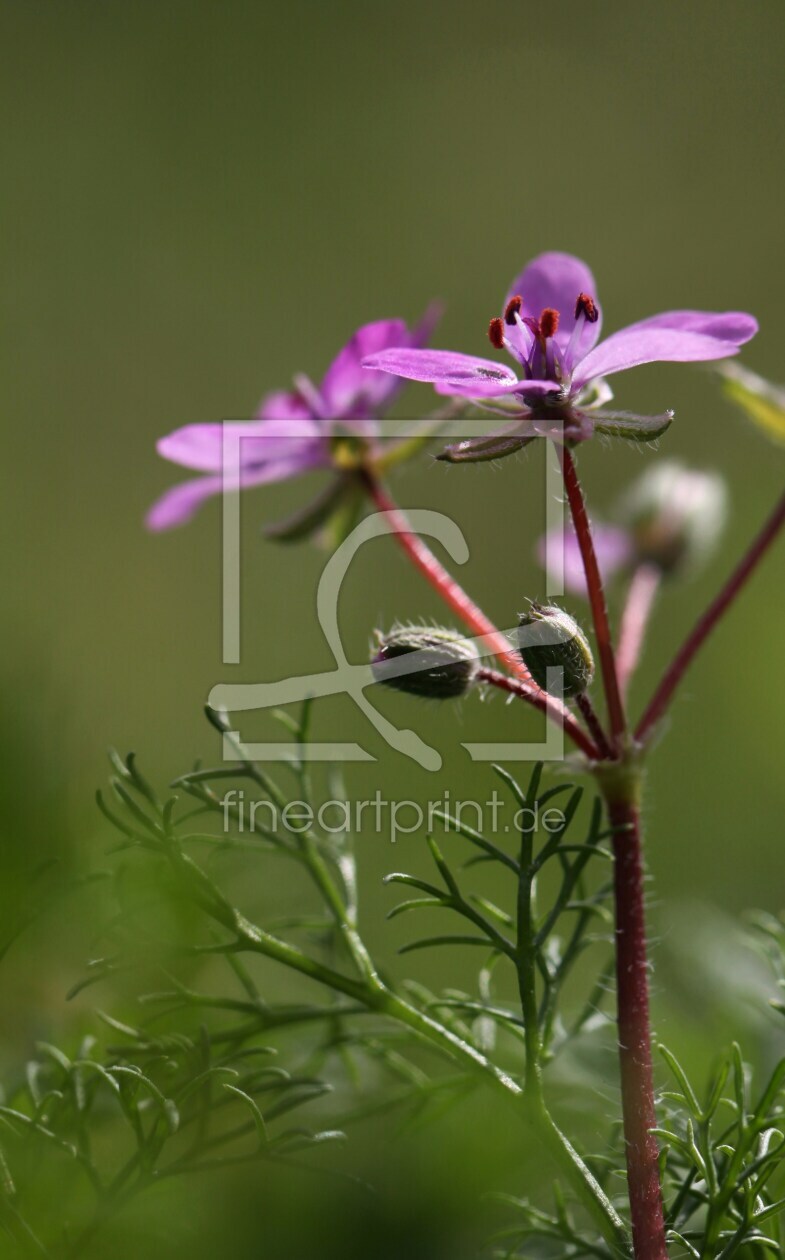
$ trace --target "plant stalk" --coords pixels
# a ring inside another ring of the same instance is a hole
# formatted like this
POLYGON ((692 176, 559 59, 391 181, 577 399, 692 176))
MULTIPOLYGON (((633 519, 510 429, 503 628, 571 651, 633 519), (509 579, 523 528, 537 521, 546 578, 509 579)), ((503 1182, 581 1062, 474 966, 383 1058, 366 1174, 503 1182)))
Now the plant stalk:
POLYGON ((618 747, 626 730, 626 719, 618 679, 613 645, 603 585, 595 550, 586 506, 572 453, 566 446, 555 443, 575 531, 583 561, 599 656, 613 742, 618 747))
POLYGON ((651 1044, 641 823, 638 799, 639 783, 637 772, 601 781, 613 830, 617 1003, 617 1016, 623 1117, 629 1197, 635 1260, 667 1260, 664 1216, 656 1139, 651 1130, 656 1127, 651 1044))
POLYGON ((581 692, 575 696, 575 702, 581 713, 595 742, 600 758, 609 760, 613 758, 613 751, 610 746, 605 732, 587 693, 581 692))

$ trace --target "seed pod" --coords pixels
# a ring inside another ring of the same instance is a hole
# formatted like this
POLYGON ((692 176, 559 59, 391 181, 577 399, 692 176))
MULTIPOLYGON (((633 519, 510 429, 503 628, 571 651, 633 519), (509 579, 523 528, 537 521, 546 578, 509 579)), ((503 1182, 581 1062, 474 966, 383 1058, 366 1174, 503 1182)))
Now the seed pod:
POLYGON ((692 470, 675 461, 664 461, 651 468, 633 484, 622 503, 622 513, 630 527, 639 561, 653 565, 665 575, 698 568, 706 559, 720 538, 727 514, 727 494, 724 481, 718 474, 692 470))
POLYGON ((475 680, 479 666, 479 658, 475 646, 456 632, 444 628, 410 627, 396 627, 386 635, 378 634, 377 651, 370 664, 375 680, 410 694, 437 700, 458 698, 466 693, 475 680))
POLYGON ((574 618, 565 611, 555 606, 532 603, 530 609, 520 616, 518 636, 519 654, 535 682, 544 690, 567 697, 575 696, 587 690, 593 680, 595 666, 588 640, 574 618), (560 670, 559 674, 548 677, 548 671, 560 670))

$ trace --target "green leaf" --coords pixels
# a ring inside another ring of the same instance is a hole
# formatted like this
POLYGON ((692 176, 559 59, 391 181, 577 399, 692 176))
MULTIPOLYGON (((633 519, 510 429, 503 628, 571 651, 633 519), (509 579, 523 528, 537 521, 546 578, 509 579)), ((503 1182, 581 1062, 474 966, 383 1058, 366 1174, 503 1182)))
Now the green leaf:
POLYGON ((537 792, 544 763, 535 763, 530 780, 528 791, 524 792, 513 775, 502 766, 496 763, 491 766, 492 770, 510 790, 519 806, 523 807, 532 804, 537 792))
POLYGON ((352 479, 342 475, 332 480, 308 503, 280 521, 266 524, 263 529, 264 536, 272 541, 283 543, 298 542, 310 537, 325 525, 330 518, 347 500, 357 489, 352 479))
POLYGON ((487 949, 496 949, 486 937, 475 937, 467 935, 443 935, 411 942, 397 950, 400 955, 431 947, 447 945, 474 946, 483 946, 487 949))
POLYGON ((456 897, 460 897, 460 892, 456 881, 437 844, 433 837, 429 835, 425 839, 435 864, 445 883, 450 892, 456 897))
POLYGON ((355 483, 337 504, 335 509, 325 522, 319 536, 319 542, 327 551, 334 551, 345 541, 357 524, 366 501, 364 490, 355 483))
POLYGON ((484 437, 470 438, 447 446, 436 458, 441 461, 456 464, 493 461, 518 452, 535 440, 535 436, 525 436, 505 435, 501 433, 484 437))
POLYGON ((749 420, 771 440, 780 445, 785 445, 785 390, 782 386, 774 385, 762 377, 735 362, 726 362, 717 369, 723 378, 724 393, 742 409, 749 420))
POLYGON ((702 1115, 701 1107, 684 1070, 674 1055, 665 1045, 659 1044, 658 1049, 680 1086, 684 1099, 694 1117, 700 1119, 702 1115))
POLYGON ((676 1241, 685 1248, 688 1254, 696 1260, 700 1260, 700 1251, 680 1233, 674 1230, 669 1230, 666 1237, 668 1242, 676 1241))
POLYGON ((451 904, 442 900, 435 898, 416 898, 400 903, 387 913, 387 919, 391 920, 411 910, 426 908, 454 909, 451 904))
POLYGON ((437 887, 408 874, 400 872, 394 872, 385 876, 382 881, 385 885, 390 884, 400 884, 406 886, 413 887, 423 892, 441 902, 444 900, 444 894, 442 890, 437 887))
POLYGON ((634 413, 596 410, 586 412, 586 417, 593 422, 596 431, 607 436, 639 442, 648 442, 656 440, 667 431, 674 419, 674 413, 670 411, 654 416, 642 416, 634 413))
POLYGON ((268 1136, 265 1121, 259 1106, 252 1097, 239 1087, 225 1082, 222 1088, 243 1100, 251 1112, 258 1134, 260 1147, 268 1145, 268 1136))
POLYGON ((460 819, 440 809, 433 809, 432 817, 443 823, 446 831, 454 831, 472 844, 481 849, 486 857, 481 860, 497 861, 518 875, 518 864, 516 860, 502 850, 499 846, 488 840, 478 832, 460 819))

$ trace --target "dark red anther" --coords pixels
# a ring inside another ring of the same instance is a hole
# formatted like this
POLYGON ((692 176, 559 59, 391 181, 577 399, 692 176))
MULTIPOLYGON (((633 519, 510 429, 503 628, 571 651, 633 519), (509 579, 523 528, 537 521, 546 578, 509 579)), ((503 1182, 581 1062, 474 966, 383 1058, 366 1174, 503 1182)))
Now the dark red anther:
POLYGON ((590 324, 598 321, 599 315, 597 306, 593 299, 585 293, 581 293, 576 300, 575 315, 576 320, 582 313, 590 324))
POLYGON ((514 325, 516 321, 515 318, 520 312, 523 304, 522 296, 516 295, 509 300, 504 311, 504 322, 509 325, 514 325))
POLYGON ((554 336, 558 328, 559 322, 559 312, 552 308, 547 308, 542 311, 539 322, 541 334, 545 340, 554 336))
POLYGON ((490 340, 493 346, 497 349, 502 349, 504 342, 504 324, 501 318, 496 317, 490 320, 488 334, 490 340))

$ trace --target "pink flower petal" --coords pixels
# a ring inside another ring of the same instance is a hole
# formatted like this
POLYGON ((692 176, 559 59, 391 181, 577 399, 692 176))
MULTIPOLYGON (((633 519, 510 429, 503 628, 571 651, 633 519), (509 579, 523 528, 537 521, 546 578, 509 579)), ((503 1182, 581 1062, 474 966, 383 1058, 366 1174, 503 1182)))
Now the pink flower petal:
POLYGON ((281 391, 272 392, 263 398, 256 413, 256 419, 282 422, 289 420, 303 421, 309 419, 313 419, 312 413, 305 400, 295 391, 281 391))
POLYGON ((223 426, 219 423, 187 425, 159 439, 156 445, 157 452, 164 458, 185 467, 199 471, 212 472, 220 470, 222 463, 222 438, 223 426))
POLYGON ((427 343, 440 314, 440 308, 432 306, 414 330, 410 331, 403 320, 395 319, 378 321, 361 326, 329 367, 322 383, 322 393, 330 418, 344 417, 350 413, 378 414, 389 405, 401 384, 386 373, 369 373, 363 366, 363 359, 388 349, 418 347, 427 343))
POLYGON ((362 366, 363 359, 380 351, 409 344, 410 335, 405 322, 399 319, 379 321, 360 327, 330 365, 322 382, 322 393, 330 418, 335 418, 355 408, 360 397, 369 406, 376 407, 395 386, 386 375, 374 376, 365 371, 362 366))
POLYGON ((597 289, 593 274, 586 264, 577 257, 562 252, 546 252, 533 259, 513 282, 505 301, 519 294, 524 300, 523 314, 538 319, 544 308, 556 309, 560 316, 559 325, 555 338, 557 346, 565 348, 575 326, 575 309, 578 296, 583 293, 591 297, 598 306, 599 319, 593 324, 587 326, 581 341, 582 348, 589 351, 599 339, 602 318, 597 299, 597 289))
MULTIPOLYGON (((204 501, 211 496, 221 494, 224 489, 224 477, 220 474, 196 478, 172 487, 155 503, 146 518, 146 524, 151 530, 160 531, 184 524, 190 520, 204 501)), ((241 471, 240 486, 242 490, 291 478, 312 470, 329 465, 329 455, 327 447, 321 445, 310 450, 305 458, 302 452, 295 458, 273 460, 257 468, 244 467, 241 471)))
POLYGON ((523 384, 511 369, 498 363, 450 351, 406 349, 385 351, 371 356, 364 361, 364 368, 386 372, 412 380, 431 383, 437 386, 438 392, 473 397, 495 396, 516 390, 523 384))
POLYGON ((223 479, 219 476, 205 476, 181 483, 167 490, 156 502, 147 514, 146 524, 149 529, 156 532, 166 530, 184 524, 190 520, 204 501, 213 495, 220 493, 223 479))
POLYGON ((593 350, 578 364, 573 376, 573 389, 579 389, 590 381, 646 363, 671 361, 675 362, 706 361, 727 358, 737 353, 740 342, 711 335, 642 321, 612 335, 593 350))
POLYGON ((690 310, 677 310, 659 314, 637 322, 624 330, 655 328, 667 328, 696 333, 714 337, 722 341, 730 341, 739 346, 750 340, 758 332, 758 324, 754 317, 744 312, 710 312, 690 310))
POLYGON ((322 439, 318 423, 310 419, 283 419, 277 421, 271 418, 265 421, 227 422, 233 426, 229 434, 222 423, 191 424, 159 439, 156 449, 161 456, 169 461, 197 471, 218 473, 222 469, 226 439, 231 443, 238 438, 240 443, 240 460, 243 466, 256 466, 273 460, 302 458, 309 464, 314 444, 320 444, 322 439))

